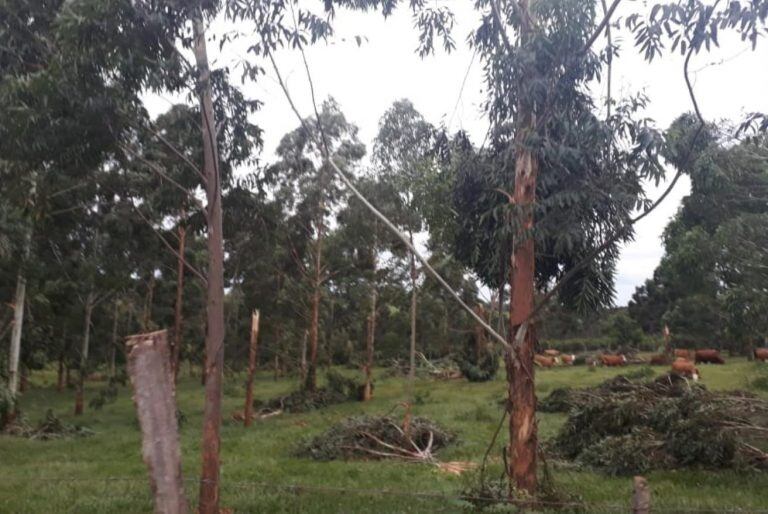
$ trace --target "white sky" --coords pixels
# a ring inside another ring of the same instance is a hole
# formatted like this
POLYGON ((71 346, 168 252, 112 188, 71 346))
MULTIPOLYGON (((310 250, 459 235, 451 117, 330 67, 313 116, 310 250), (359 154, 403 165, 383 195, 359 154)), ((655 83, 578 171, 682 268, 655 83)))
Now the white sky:
MULTIPOLYGON (((479 145, 489 126, 479 107, 484 98, 481 63, 467 46, 466 39, 477 19, 470 0, 444 1, 440 4, 449 5, 457 16, 453 33, 457 48, 449 56, 442 52, 422 60, 415 53, 417 35, 408 9, 400 9, 386 21, 379 14, 339 11, 333 23, 337 35, 327 44, 318 44, 308 49, 307 55, 319 101, 330 95, 338 101, 348 119, 359 127, 361 139, 370 150, 380 117, 396 99, 409 98, 428 121, 436 125, 442 122, 452 130, 464 129, 479 145), (360 48, 354 41, 356 34, 366 38, 360 48), (461 85, 466 75, 466 83, 460 97, 461 85)), ((747 112, 768 110, 768 41, 761 41, 755 53, 737 38, 721 36, 721 48, 694 57, 691 64, 695 89, 704 117, 711 121, 726 119, 738 120, 747 112)), ((614 61, 613 97, 644 91, 652 99, 646 115, 655 120, 659 128, 666 128, 679 114, 692 109, 683 79, 681 58, 666 56, 649 65, 637 53, 627 32, 614 33, 614 40, 623 44, 620 58, 614 61)), ((689 190, 690 183, 684 176, 667 200, 636 226, 636 240, 623 248, 618 268, 616 304, 625 305, 638 285, 651 276, 663 252, 660 237, 665 225, 689 190)), ((270 68, 266 66, 267 76, 246 87, 246 94, 265 103, 255 120, 264 131, 265 146, 262 158, 269 161, 282 135, 296 127, 297 122, 270 68)), ((306 76, 298 53, 286 50, 277 54, 278 65, 303 115, 310 115, 311 104, 306 76)), ((215 66, 229 65, 246 56, 247 40, 224 49, 224 55, 217 55, 217 44, 208 45, 215 66)), ((157 113, 168 109, 167 99, 147 98, 150 112, 157 113)), ((624 11, 641 10, 642 1, 623 3, 624 11)), ((650 187, 649 194, 654 198, 665 188, 663 184, 658 188, 650 187)), ((604 85, 595 86, 595 95, 604 94, 604 85)))

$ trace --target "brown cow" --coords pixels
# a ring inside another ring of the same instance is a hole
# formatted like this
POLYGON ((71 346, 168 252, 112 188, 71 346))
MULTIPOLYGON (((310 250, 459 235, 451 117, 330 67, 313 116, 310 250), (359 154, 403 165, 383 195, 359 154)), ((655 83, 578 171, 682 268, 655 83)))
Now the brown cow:
POLYGON ((677 358, 672 364, 672 372, 679 375, 684 377, 694 379, 692 380, 697 381, 701 375, 698 369, 694 364, 686 359, 682 358, 677 358))
POLYGON ((544 350, 543 354, 548 357, 555 357, 560 356, 561 352, 559 350, 553 349, 547 349, 545 350, 544 350))
POLYGON ((693 360, 694 354, 695 353, 691 350, 687 349, 675 349, 674 352, 674 356, 677 358, 683 358, 689 360, 693 360))
POLYGON ((536 365, 547 368, 552 368, 555 364, 555 359, 556 358, 538 354, 534 356, 534 361, 536 365))
POLYGON ((619 366, 623 366, 626 364, 627 360, 626 356, 622 355, 609 355, 601 354, 600 359, 603 365, 612 367, 619 366))
POLYGON ((664 354, 655 354, 650 357, 650 365, 667 365, 670 363, 670 359, 668 355, 664 354))
POLYGON ((573 365, 575 361, 575 357, 577 357, 573 354, 564 354, 562 355, 561 356, 561 361, 563 365, 573 365))
POLYGON ((754 350, 754 358, 757 360, 763 361, 764 362, 768 360, 768 348, 758 348, 754 350))
POLYGON ((724 359, 720 356, 719 351, 714 349, 704 349, 700 350, 696 350, 695 355, 695 364, 702 363, 723 364, 725 363, 724 359))

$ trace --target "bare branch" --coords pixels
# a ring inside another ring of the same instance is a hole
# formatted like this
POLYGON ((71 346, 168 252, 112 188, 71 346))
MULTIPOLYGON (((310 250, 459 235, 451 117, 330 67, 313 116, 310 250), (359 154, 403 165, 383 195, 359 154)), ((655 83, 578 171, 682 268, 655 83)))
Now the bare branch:
POLYGON ((146 223, 150 227, 165 246, 179 259, 183 262, 184 266, 194 274, 205 284, 207 284, 207 279, 197 268, 192 265, 170 244, 156 228, 149 219, 145 217, 141 210, 131 203, 134 210, 146 223))
POLYGON ((499 27, 499 32, 504 45, 508 53, 513 54, 513 49, 511 43, 501 19, 500 9, 498 4, 498 0, 490 0, 493 16, 496 22, 499 27))
MULTIPOLYGON (((507 342, 504 337, 499 334, 469 306, 463 301, 459 295, 439 274, 429 263, 425 257, 410 242, 407 236, 403 233, 383 214, 365 198, 341 169, 337 166, 326 152, 324 158, 344 183, 363 204, 371 212, 394 234, 398 237, 401 241, 423 265, 424 267, 453 298, 461 305, 464 310, 507 350, 511 350, 511 346, 507 342)), ((306 122, 299 112, 281 75, 271 52, 267 52, 278 80, 279 84, 291 108, 301 124, 312 138, 312 133, 308 128, 306 122)))

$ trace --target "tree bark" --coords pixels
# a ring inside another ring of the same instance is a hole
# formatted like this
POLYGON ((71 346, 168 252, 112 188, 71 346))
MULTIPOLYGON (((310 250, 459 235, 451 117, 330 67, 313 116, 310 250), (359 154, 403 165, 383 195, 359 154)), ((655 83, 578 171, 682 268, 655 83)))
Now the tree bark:
POLYGON ((178 260, 177 267, 177 280, 176 297, 174 313, 174 328, 171 352, 171 368, 174 379, 174 384, 177 382, 180 359, 180 350, 182 342, 182 328, 184 273, 184 258, 187 230, 185 226, 180 226, 178 230, 179 234, 178 260))
POLYGON ((17 282, 14 301, 14 311, 13 324, 10 349, 8 374, 9 390, 11 396, 15 397, 18 391, 19 373, 19 366, 21 345, 21 341, 24 313, 24 309, 26 298, 26 278, 23 271, 20 270, 17 276, 17 282))
POLYGON ((142 433, 142 456, 148 468, 151 487, 153 493, 156 513, 171 514, 182 514, 187 512, 187 502, 184 492, 176 404, 172 376, 170 370, 170 353, 167 343, 166 331, 131 336, 127 339, 128 355, 128 369, 135 393, 134 400, 142 433))
MULTIPOLYGON (((24 314, 26 299, 26 287, 27 283, 25 269, 30 254, 33 228, 32 220, 30 217, 25 228, 20 268, 17 274, 17 283, 14 297, 13 314, 13 321, 9 354, 8 379, 8 386, 11 396, 15 397, 18 390, 19 368, 21 349, 21 340, 23 328, 24 314)), ((33 204, 35 198, 37 186, 37 176, 33 171, 28 203, 33 204)))
MULTIPOLYGON (((302 340, 300 351, 300 378, 302 384, 306 383, 307 377, 307 347, 308 331, 305 330, 303 335, 302 340)), ((276 365, 275 379, 277 379, 277 359, 275 359, 276 365)))
POLYGON ((371 308, 368 320, 366 350, 365 381, 363 396, 363 401, 369 401, 372 397, 372 370, 373 366, 375 338, 377 311, 377 301, 378 295, 375 280, 371 292, 371 308))
POLYGON ((76 390, 75 406, 74 415, 82 415, 84 408, 84 384, 87 373, 88 353, 89 355, 90 332, 92 315, 95 299, 95 295, 92 289, 86 297, 84 323, 84 328, 83 337, 80 355, 80 361, 78 382, 76 390))
MULTIPOLYGON (((305 385, 305 389, 309 391, 315 391, 317 387, 317 372, 318 350, 319 324, 319 315, 321 296, 322 274, 323 221, 319 218, 316 223, 317 229, 317 236, 315 254, 313 286, 311 305, 311 318, 309 336, 309 359, 305 385)), ((319 212, 323 211, 322 203, 319 207, 319 212)))
POLYGON ((109 370, 109 374, 112 379, 116 376, 116 364, 117 338, 119 314, 119 300, 115 298, 113 318, 112 337, 112 342, 110 350, 109 370))
MULTIPOLYGON (((511 267, 510 331, 506 338, 513 348, 505 357, 507 373, 510 410, 508 460, 508 474, 510 478, 510 495, 517 489, 534 497, 537 490, 537 429, 535 417, 536 402, 533 363, 535 336, 532 322, 528 320, 534 308, 535 248, 531 232, 534 226, 534 211, 536 183, 539 166, 538 158, 530 148, 529 136, 535 131, 535 115, 533 111, 532 100, 523 98, 518 104, 518 120, 515 137, 515 183, 513 202, 519 214, 519 232, 515 239, 519 244, 513 245, 511 267), (517 334, 521 327, 525 335, 520 342, 517 334), (528 327, 521 326, 528 321, 528 327)), ((531 14, 529 0, 519 0, 521 46, 525 47, 532 37, 531 14)), ((534 78, 533 72, 519 79, 524 81, 534 78)))
POLYGON ((258 351, 258 341, 260 314, 259 310, 254 310, 252 317, 249 351, 249 362, 244 413, 244 426, 248 428, 251 424, 251 420, 253 413, 253 383, 258 351))
POLYGON ((63 392, 65 385, 65 361, 64 363, 65 356, 63 351, 59 354, 58 361, 57 384, 57 392, 63 392))
MULTIPOLYGON (((412 289, 410 309, 410 334, 409 357, 409 373, 408 378, 409 382, 410 394, 412 397, 415 379, 416 367, 415 355, 416 353, 416 327, 417 305, 417 271, 414 254, 410 252, 410 276, 412 289)), ((409 238, 412 246, 413 244, 413 233, 409 231, 409 238)))
POLYGON ((200 482, 199 509, 200 514, 219 514, 220 444, 221 406, 225 330, 224 321, 224 262, 223 244, 220 166, 216 142, 216 122, 214 116, 210 72, 206 45, 204 20, 201 11, 193 21, 194 52, 198 74, 198 90, 200 97, 205 182, 208 237, 207 316, 204 416, 202 442, 202 470, 200 482))

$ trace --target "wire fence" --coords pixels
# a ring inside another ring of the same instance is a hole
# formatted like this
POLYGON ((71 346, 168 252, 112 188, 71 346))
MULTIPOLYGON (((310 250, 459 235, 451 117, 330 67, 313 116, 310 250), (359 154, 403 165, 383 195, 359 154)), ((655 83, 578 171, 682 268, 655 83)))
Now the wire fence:
MULTIPOLYGON (((418 491, 398 489, 329 486, 316 484, 283 484, 271 482, 241 480, 235 481, 221 480, 223 505, 227 506, 230 499, 246 512, 258 506, 260 510, 278 501, 282 512, 301 512, 327 509, 334 505, 341 507, 345 502, 355 506, 356 511, 364 511, 366 506, 360 503, 361 497, 377 501, 377 512, 386 512, 386 501, 408 502, 409 507, 418 508, 417 502, 423 502, 430 512, 464 512, 482 504, 504 504, 524 510, 614 513, 630 511, 629 488, 626 501, 599 502, 530 500, 505 498, 434 491, 418 491), (331 503, 324 504, 316 502, 321 496, 330 497, 331 503)), ((95 505, 107 506, 111 502, 116 502, 115 508, 143 505, 150 511, 152 500, 148 479, 132 476, 82 477, 62 477, 40 476, 32 477, 0 476, 0 489, 18 490, 15 483, 40 484, 39 494, 28 501, 39 503, 44 497, 41 493, 44 487, 55 486, 59 495, 67 493, 59 486, 81 486, 89 483, 90 489, 77 491, 76 499, 87 501, 89 494, 95 505), (119 484, 125 486, 122 495, 113 487, 119 484)), ((739 506, 708 507, 704 506, 678 506, 661 504, 652 506, 650 512, 668 514, 711 513, 768 514, 768 509, 739 506)), ((183 479, 187 487, 187 495, 191 500, 200 482, 199 478, 190 477, 183 479)), ((7 496, 0 500, 0 506, 9 501, 7 496)), ((348 512, 342 508, 333 512, 348 512)), ((271 507, 269 512, 278 512, 271 507)))

